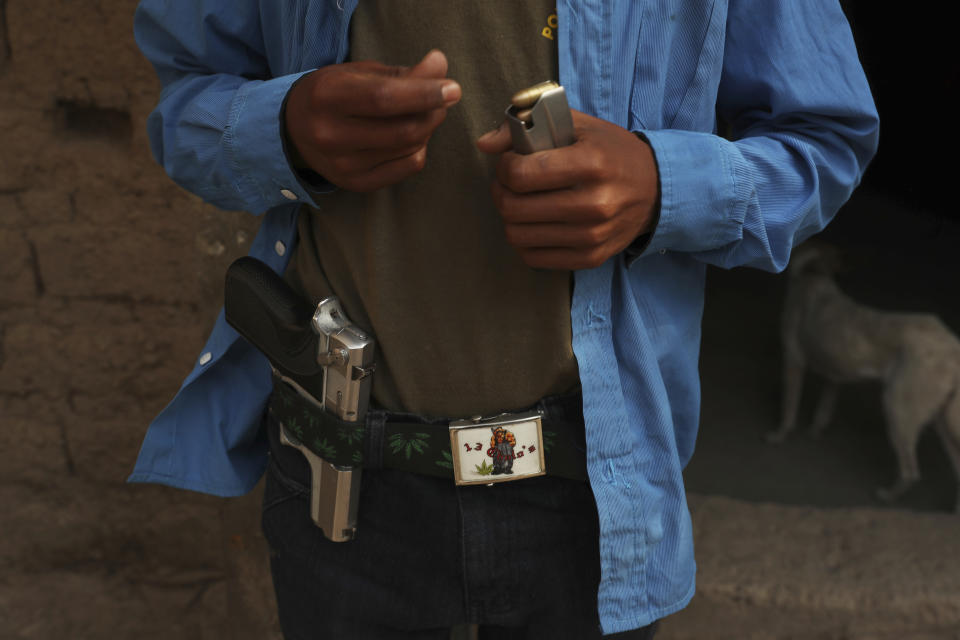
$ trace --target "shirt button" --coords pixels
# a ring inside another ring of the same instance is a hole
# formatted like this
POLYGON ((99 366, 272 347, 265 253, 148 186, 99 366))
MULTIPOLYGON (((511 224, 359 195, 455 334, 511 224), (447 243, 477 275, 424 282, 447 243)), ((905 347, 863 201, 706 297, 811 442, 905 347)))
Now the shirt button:
POLYGON ((292 191, 287 189, 283 189, 279 192, 283 197, 289 200, 297 200, 298 196, 292 191))
POLYGON ((660 249, 659 252, 660 255, 665 255, 666 253, 666 249, 660 249))
POLYGON ((205 365, 211 361, 212 357, 212 353, 211 352, 207 352, 203 354, 202 354, 199 360, 199 364, 201 365, 205 365))
POLYGON ((280 256, 283 257, 287 249, 282 241, 276 241, 274 248, 276 253, 280 256))

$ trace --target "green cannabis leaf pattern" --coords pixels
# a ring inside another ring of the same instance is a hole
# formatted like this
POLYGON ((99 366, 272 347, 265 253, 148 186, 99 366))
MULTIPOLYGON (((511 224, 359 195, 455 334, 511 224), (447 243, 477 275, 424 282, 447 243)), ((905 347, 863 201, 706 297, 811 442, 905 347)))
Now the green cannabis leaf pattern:
POLYGON ((284 423, 284 425, 290 432, 294 434, 297 439, 301 441, 303 440, 303 428, 295 418, 291 418, 284 423))
POLYGON ((306 409, 302 410, 302 416, 304 420, 309 426, 312 430, 318 428, 319 424, 319 417, 312 412, 306 409))
POLYGON ((321 439, 317 438, 313 442, 313 448, 322 458, 330 460, 336 456, 336 449, 328 442, 326 438, 321 439))
POLYGON ((402 452, 407 460, 411 459, 411 454, 415 451, 418 455, 423 454, 427 446, 431 434, 420 432, 415 433, 397 433, 390 436, 388 440, 392 453, 397 454, 402 452))
POLYGON ((346 442, 347 445, 353 445, 362 441, 364 436, 364 422, 358 422, 352 425, 341 424, 337 426, 337 438, 342 441, 346 442))
POLYGON ((453 465, 451 453, 448 451, 444 450, 440 452, 443 459, 435 461, 435 465, 448 469, 453 469, 453 465))

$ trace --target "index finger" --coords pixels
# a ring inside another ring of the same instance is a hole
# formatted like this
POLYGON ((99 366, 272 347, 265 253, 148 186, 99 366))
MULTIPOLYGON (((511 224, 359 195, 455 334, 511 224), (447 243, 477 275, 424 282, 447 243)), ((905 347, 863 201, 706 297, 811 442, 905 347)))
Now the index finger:
POLYGON ((600 161, 595 155, 592 148, 587 145, 577 143, 568 146, 541 151, 526 155, 509 152, 503 154, 496 170, 498 180, 515 193, 527 193, 568 188, 596 178, 601 167, 600 161))
POLYGON ((459 84, 451 79, 424 78, 408 76, 393 76, 374 74, 353 74, 338 87, 335 98, 340 105, 349 105, 349 114, 366 117, 389 117, 415 114, 451 106, 459 101, 462 92, 459 84))

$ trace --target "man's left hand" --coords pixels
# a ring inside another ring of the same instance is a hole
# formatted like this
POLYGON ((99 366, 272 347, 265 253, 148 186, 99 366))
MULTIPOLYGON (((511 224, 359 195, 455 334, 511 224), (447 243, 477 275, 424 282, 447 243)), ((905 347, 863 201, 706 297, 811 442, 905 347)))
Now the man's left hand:
POLYGON ((653 153, 648 144, 629 131, 611 123, 573 110, 576 142, 570 146, 523 155, 513 152, 509 129, 505 124, 477 140, 478 149, 486 153, 501 153, 491 191, 494 202, 503 217, 507 241, 518 250, 523 261, 531 267, 570 270, 596 267, 631 244, 639 235, 651 231, 654 223, 658 184, 658 175, 653 153))

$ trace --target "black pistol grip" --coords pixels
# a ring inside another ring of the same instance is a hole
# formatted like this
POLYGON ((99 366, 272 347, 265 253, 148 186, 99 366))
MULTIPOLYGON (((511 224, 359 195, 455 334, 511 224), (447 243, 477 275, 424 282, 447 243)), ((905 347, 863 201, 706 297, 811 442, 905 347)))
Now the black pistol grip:
POLYGON ((318 337, 310 327, 314 309, 306 301, 295 293, 283 279, 264 263, 247 255, 234 261, 227 270, 225 285, 225 318, 233 328, 268 357, 281 372, 299 377, 310 377, 322 374, 322 369, 317 360, 318 337))

